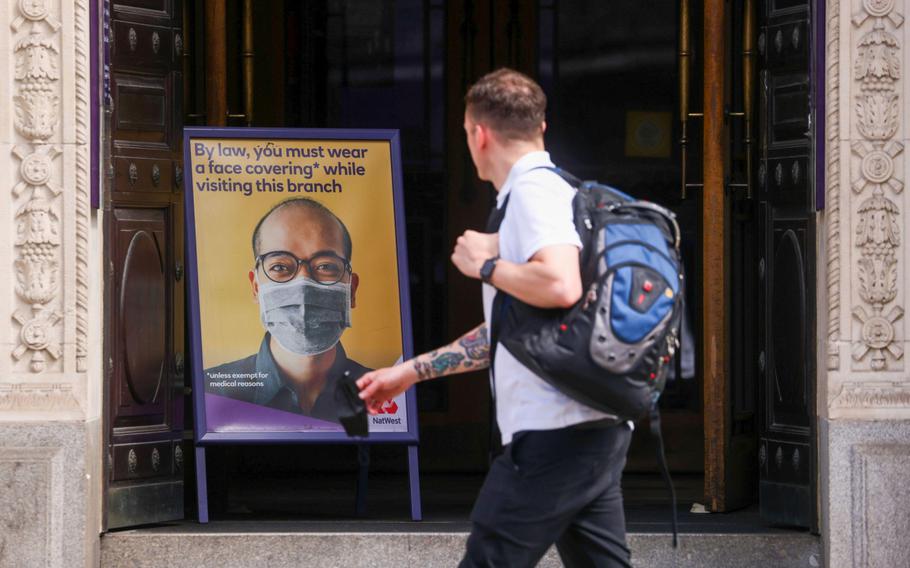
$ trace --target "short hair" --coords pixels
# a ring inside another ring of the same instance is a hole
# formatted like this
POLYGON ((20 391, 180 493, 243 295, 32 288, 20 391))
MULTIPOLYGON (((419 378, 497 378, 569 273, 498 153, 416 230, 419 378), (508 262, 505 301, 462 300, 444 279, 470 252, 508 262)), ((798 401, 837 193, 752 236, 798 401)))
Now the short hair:
POLYGON ((259 256, 260 238, 260 230, 265 221, 274 213, 282 209, 290 207, 299 207, 311 209, 337 222, 342 230, 343 246, 343 252, 346 259, 350 262, 352 255, 352 242, 349 231, 344 223, 332 211, 322 204, 308 197, 293 197, 282 201, 271 207, 267 213, 260 219, 256 225, 252 235, 252 246, 254 259, 259 256))
POLYGON ((466 109, 475 121, 484 123, 510 140, 533 140, 542 133, 541 125, 545 119, 546 97, 541 87, 527 75, 508 68, 502 68, 483 76, 469 88, 465 98, 466 109))

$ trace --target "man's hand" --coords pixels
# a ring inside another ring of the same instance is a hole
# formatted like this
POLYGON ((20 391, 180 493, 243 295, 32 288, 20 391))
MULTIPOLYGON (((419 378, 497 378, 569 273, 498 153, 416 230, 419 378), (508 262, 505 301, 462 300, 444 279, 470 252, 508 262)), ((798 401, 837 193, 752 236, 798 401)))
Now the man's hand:
POLYGON ((381 406, 387 401, 392 399, 405 391, 417 381, 418 377, 411 360, 392 367, 379 369, 367 373, 357 380, 356 385, 360 390, 359 397, 364 401, 369 414, 377 414, 381 406))
POLYGON ((451 259, 460 272, 469 277, 479 279, 480 277, 479 271, 485 261, 499 255, 498 233, 481 233, 476 231, 468 230, 456 240, 456 244, 451 259))

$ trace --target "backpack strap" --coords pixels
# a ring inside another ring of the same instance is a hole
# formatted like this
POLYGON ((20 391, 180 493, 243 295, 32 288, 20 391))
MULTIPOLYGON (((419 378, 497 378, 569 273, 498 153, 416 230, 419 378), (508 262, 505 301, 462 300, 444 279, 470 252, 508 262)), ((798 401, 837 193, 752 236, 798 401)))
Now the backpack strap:
POLYGON ((650 432, 653 438, 657 441, 656 448, 656 452, 661 474, 670 492, 672 517, 672 544, 675 549, 678 545, 677 506, 677 501, 675 491, 669 471, 665 455, 659 409, 656 400, 652 403, 649 415, 650 432))
MULTIPOLYGON (((492 373, 495 353, 504 313, 508 306, 511 296, 497 289, 494 299, 491 312, 490 333, 490 368, 492 373)), ((504 218, 511 195, 510 192, 505 198, 500 207, 494 207, 489 216, 486 225, 485 232, 490 233, 498 233, 504 218)), ((493 395, 495 404, 495 382, 494 384, 493 395)))
POLYGON ((589 186, 589 184, 594 184, 603 188, 616 198, 619 202, 632 202, 636 200, 633 197, 607 185, 583 181, 569 172, 561 168, 555 166, 551 167, 542 166, 541 168, 550 170, 558 175, 573 187, 581 191, 585 191, 589 186))
MULTIPOLYGON (((502 452, 501 433, 498 427, 496 408, 496 397, 494 364, 495 354, 501 328, 501 322, 512 297, 497 289, 493 302, 491 312, 491 321, 489 325, 491 389, 489 457, 489 462, 492 463, 493 459, 502 452)), ((494 207, 490 213, 485 229, 486 233, 497 233, 504 218, 511 194, 507 194, 500 207, 494 207)))

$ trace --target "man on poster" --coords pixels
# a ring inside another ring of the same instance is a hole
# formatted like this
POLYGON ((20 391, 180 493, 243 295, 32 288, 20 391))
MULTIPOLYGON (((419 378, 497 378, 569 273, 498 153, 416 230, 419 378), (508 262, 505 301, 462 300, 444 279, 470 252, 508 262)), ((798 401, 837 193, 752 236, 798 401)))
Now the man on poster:
MULTIPOLYGON (((630 566, 630 554, 625 541, 625 526, 620 481, 631 436, 631 426, 573 400, 553 388, 516 360, 501 343, 496 346, 493 379, 495 409, 505 451, 494 460, 471 515, 472 529, 461 566, 534 566, 554 541, 566 566, 630 566)), ((544 147, 546 95, 534 81, 515 71, 502 69, 482 77, 466 94, 465 128, 467 144, 479 178, 491 182, 499 195, 488 233, 468 231, 458 238, 451 260, 465 276, 482 280, 485 322, 448 345, 395 366, 368 373, 357 381, 370 412, 419 381, 490 366, 490 335, 493 302, 497 289, 539 309, 572 307, 582 295, 579 261, 580 240, 573 224, 572 202, 575 190, 552 171, 544 169, 553 165, 544 147)))
POLYGON ((248 276, 253 296, 259 307, 260 317, 265 333, 258 352, 245 358, 205 370, 207 392, 333 422, 339 422, 335 398, 336 384, 347 373, 354 378, 369 370, 348 358, 340 341, 343 330, 351 326, 351 314, 359 281, 351 266, 352 244, 349 232, 343 222, 322 204, 312 199, 300 197, 285 200, 272 207, 258 222, 252 234, 254 265, 248 276))

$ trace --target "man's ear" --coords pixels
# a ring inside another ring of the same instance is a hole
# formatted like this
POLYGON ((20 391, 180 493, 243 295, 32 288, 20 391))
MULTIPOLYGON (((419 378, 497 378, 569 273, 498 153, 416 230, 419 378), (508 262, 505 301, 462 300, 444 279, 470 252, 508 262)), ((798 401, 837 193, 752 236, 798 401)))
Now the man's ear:
POLYGON ((359 285, 359 277, 357 273, 352 273, 350 285, 351 291, 351 307, 352 309, 356 307, 356 292, 359 285))
POLYGON ((250 280, 251 289, 254 300, 258 303, 258 282, 257 282, 255 270, 250 270, 248 274, 249 282, 250 280))
POLYGON ((488 128, 484 125, 476 122, 475 129, 475 139, 476 145, 478 149, 483 149, 487 147, 490 142, 490 132, 488 128))
POLYGON ((543 134, 545 133, 547 128, 547 124, 546 121, 542 121, 541 126, 541 134, 543 134))

